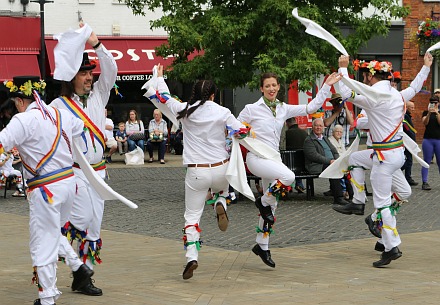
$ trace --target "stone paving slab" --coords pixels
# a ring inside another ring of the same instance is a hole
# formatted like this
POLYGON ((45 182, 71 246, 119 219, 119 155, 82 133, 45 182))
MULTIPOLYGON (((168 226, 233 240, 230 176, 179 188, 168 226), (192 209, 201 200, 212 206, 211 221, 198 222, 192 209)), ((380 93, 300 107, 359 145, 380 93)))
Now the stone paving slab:
MULTIPOLYGON (((144 305, 154 304, 178 305, 195 304, 199 305, 236 304, 243 305, 280 304, 437 304, 440 297, 440 282, 438 276, 440 272, 438 235, 440 231, 422 233, 404 234, 401 238, 406 242, 402 245, 403 257, 382 269, 372 268, 371 263, 379 258, 379 253, 373 250, 375 240, 371 238, 273 249, 272 254, 277 266, 273 269, 266 266, 250 251, 233 251, 204 245, 200 253, 199 266, 192 279, 185 281, 180 277, 185 263, 181 243, 173 240, 104 230, 102 235, 106 241, 103 265, 96 266, 95 284, 103 289, 104 295, 100 297, 90 297, 71 292, 69 287, 71 280, 67 266, 60 265, 58 271, 58 287, 63 293, 57 305, 103 304, 144 305)), ((30 284, 32 272, 28 246, 28 217, 4 213, 0 213, 0 226, 3 232, 0 256, 0 303, 4 305, 31 304, 36 295, 36 288, 30 284)))

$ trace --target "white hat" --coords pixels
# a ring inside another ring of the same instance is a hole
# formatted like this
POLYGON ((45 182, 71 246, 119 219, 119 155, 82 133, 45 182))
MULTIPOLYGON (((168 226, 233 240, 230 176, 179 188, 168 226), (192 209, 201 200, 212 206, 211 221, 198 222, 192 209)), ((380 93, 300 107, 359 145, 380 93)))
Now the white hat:
POLYGON ((440 88, 438 88, 434 90, 434 93, 440 93, 440 88))

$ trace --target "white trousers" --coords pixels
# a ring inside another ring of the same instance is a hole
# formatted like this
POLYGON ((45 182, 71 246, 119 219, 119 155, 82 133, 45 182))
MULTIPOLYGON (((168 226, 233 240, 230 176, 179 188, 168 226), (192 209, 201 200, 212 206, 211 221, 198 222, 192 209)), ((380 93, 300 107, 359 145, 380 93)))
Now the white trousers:
MULTIPOLYGON (((225 210, 227 209, 226 200, 229 184, 225 176, 228 163, 226 163, 216 167, 188 167, 185 179, 185 227, 190 226, 185 230, 188 243, 189 242, 195 242, 200 240, 200 234, 193 225, 197 224, 200 225, 200 220, 205 206, 206 194, 210 188, 212 193, 219 193, 220 195, 217 199, 214 206, 219 202, 222 204, 225 210)), ((198 260, 198 251, 195 244, 187 245, 186 254, 187 262, 194 260, 198 260)))
MULTIPOLYGON (((271 206, 271 208, 274 216, 277 206, 277 202, 275 196, 269 195, 267 190, 272 183, 278 180, 284 185, 289 186, 295 181, 295 174, 285 165, 283 163, 261 158, 249 152, 247 155, 246 161, 248 168, 254 175, 262 178, 262 185, 265 192, 261 199, 263 206, 271 206)), ((265 237, 263 233, 257 233, 256 241, 260 246, 262 250, 269 250, 269 234, 265 237)), ((260 216, 259 219, 259 226, 262 231, 263 229, 264 219, 260 216)))
POLYGON ((14 169, 10 171, 6 170, 2 170, 1 172, 6 178, 10 176, 10 175, 14 175, 16 176, 18 181, 20 181, 20 183, 17 183, 17 187, 20 188, 24 187, 23 186, 22 181, 23 181, 22 174, 19 170, 14 169))
POLYGON ((29 202, 30 216, 29 224, 30 232, 30 250, 32 262, 37 271, 39 283, 42 289, 38 294, 42 304, 54 304, 61 293, 56 286, 56 266, 60 249, 60 243, 66 247, 61 234, 60 229, 61 219, 66 218, 70 211, 69 204, 65 205, 66 202, 72 202, 75 190, 75 181, 74 176, 45 186, 53 195, 53 203, 49 204, 44 200, 40 189, 35 189, 29 193, 27 197, 29 202))
MULTIPOLYGON (((375 208, 378 209, 391 206, 391 201, 393 174, 397 171, 401 172, 400 169, 403 165, 405 160, 403 147, 390 150, 382 151, 385 159, 381 164, 375 155, 373 159, 373 165, 371 171, 370 178, 373 189, 373 199, 375 208)), ((397 222, 396 217, 392 215, 389 208, 386 208, 381 211, 383 225, 382 230, 382 242, 385 247, 385 251, 389 251, 394 247, 400 245, 401 241, 400 237, 397 233, 396 226, 397 222)))
MULTIPOLYGON (((100 237, 100 231, 104 210, 104 201, 98 194, 90 184, 80 169, 74 168, 74 171, 76 179, 77 191, 75 195, 74 202, 69 220, 76 228, 82 231, 88 230, 86 238, 89 241, 97 241, 100 237)), ((104 180, 105 176, 105 170, 96 171, 104 180)), ((94 265, 87 259, 86 265, 92 269, 94 265)), ((84 255, 88 252, 87 244, 84 248, 84 255)))
MULTIPOLYGON (((358 151, 351 154, 349 158, 349 165, 357 166, 361 166, 364 168, 355 168, 351 170, 351 175, 356 182, 360 185, 363 186, 365 182, 365 173, 364 169, 368 170, 372 168, 373 164, 373 160, 370 157, 373 152, 372 148, 366 150, 358 151)), ((400 170, 396 170, 392 176, 392 187, 391 191, 397 195, 401 200, 406 200, 411 196, 412 192, 411 188, 404 176, 403 172, 400 170)), ((353 198, 353 203, 360 204, 365 204, 366 200, 366 193, 363 191, 361 191, 352 183, 354 193, 353 198)))

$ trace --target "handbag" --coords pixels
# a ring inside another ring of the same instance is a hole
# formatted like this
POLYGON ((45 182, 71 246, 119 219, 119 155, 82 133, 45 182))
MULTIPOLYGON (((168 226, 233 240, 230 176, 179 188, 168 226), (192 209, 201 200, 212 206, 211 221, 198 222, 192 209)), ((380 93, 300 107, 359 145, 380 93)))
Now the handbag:
POLYGON ((128 139, 135 141, 141 140, 145 140, 145 134, 143 133, 134 133, 128 137, 130 138, 128 139))
POLYGON ((163 140, 163 133, 161 133, 158 135, 157 135, 153 132, 151 132, 149 136, 150 141, 153 142, 162 142, 163 140))
MULTIPOLYGON (((139 133, 134 133, 129 136, 129 139, 133 141, 135 141, 144 140, 145 142, 145 133, 141 132, 137 132, 139 133)), ((140 123, 138 123, 139 125, 139 131, 141 131, 141 127, 140 123)))

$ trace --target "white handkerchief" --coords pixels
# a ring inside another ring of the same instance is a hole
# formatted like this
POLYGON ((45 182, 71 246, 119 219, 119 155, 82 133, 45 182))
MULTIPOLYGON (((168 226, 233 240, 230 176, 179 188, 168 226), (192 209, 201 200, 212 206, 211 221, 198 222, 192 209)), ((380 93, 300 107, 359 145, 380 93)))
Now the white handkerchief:
POLYGON ((297 19, 305 26, 306 26, 306 33, 317 37, 327 41, 332 45, 344 55, 348 55, 348 53, 343 46, 333 35, 316 23, 315 22, 308 19, 307 18, 299 17, 298 13, 297 8, 293 8, 292 15, 297 19))
POLYGON ((92 32, 91 28, 87 23, 83 27, 75 30, 70 29, 66 32, 54 35, 54 39, 59 40, 54 50, 55 67, 54 74, 54 79, 62 81, 71 81, 78 72, 82 62, 85 45, 92 32))

